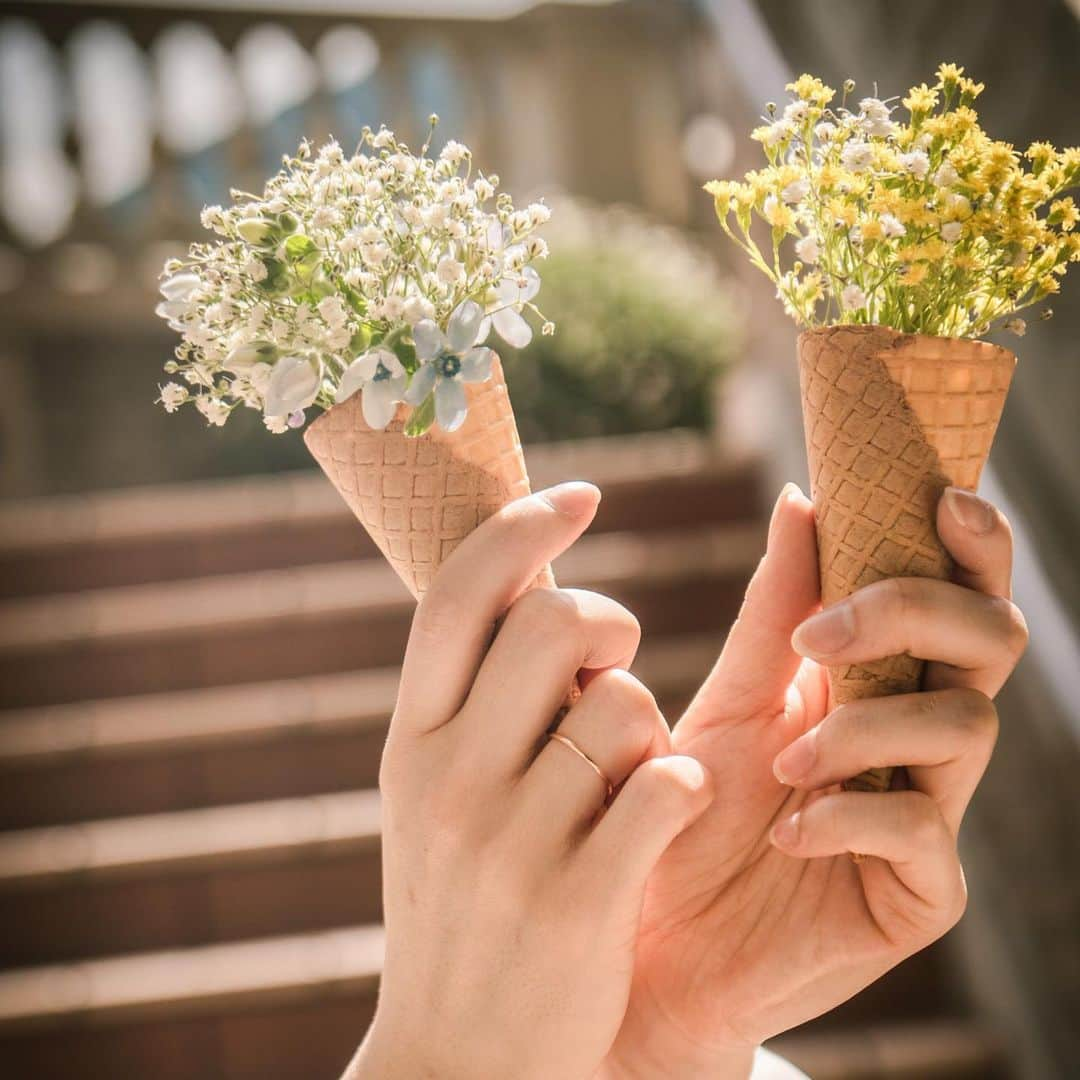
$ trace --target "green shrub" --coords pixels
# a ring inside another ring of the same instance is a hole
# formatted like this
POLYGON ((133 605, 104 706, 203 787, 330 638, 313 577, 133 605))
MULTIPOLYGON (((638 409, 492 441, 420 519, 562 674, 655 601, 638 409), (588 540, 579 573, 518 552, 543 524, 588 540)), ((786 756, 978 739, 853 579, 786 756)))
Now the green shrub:
POLYGON ((733 355, 736 322, 725 301, 724 283, 711 256, 676 229, 651 223, 635 212, 622 208, 596 209, 577 202, 559 201, 545 234, 552 253, 539 268, 543 283, 538 303, 558 327, 554 336, 537 335, 526 350, 500 349, 523 441, 543 441, 681 427, 704 429, 710 424, 711 385, 733 355))

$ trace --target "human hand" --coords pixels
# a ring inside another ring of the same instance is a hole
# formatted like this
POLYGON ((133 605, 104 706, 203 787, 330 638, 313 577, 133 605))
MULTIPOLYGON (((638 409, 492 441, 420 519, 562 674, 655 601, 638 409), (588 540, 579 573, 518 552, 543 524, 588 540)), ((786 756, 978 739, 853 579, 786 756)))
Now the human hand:
POLYGON ((669 756, 669 731, 650 693, 627 672, 641 635, 635 618, 609 598, 579 590, 526 589, 543 567, 576 540, 593 518, 600 494, 591 484, 567 484, 517 501, 490 518, 451 554, 416 611, 381 771, 386 955, 376 1018, 347 1075, 356 1078, 572 1078, 592 1075, 609 1047, 625 1014, 645 882, 670 840, 704 810, 712 795, 707 775, 694 759, 669 756), (578 669, 584 691, 559 726, 619 790, 603 813, 608 783, 568 746, 544 738, 578 669))
POLYGON ((938 507, 937 531, 958 565, 953 584, 913 578, 877 582, 815 617, 820 600, 812 506, 792 485, 781 494, 771 523, 768 549, 717 665, 672 733, 674 748, 703 762, 713 777, 716 795, 708 811, 670 846, 649 883, 628 1016, 605 1066, 604 1076, 746 1077, 753 1046, 839 1004, 951 928, 964 910, 967 895, 955 842, 966 807, 989 761, 998 728, 992 699, 1013 669, 1028 640, 1023 618, 1009 600, 1012 548, 1010 527, 1000 512, 966 492, 950 489, 938 507), (829 711, 825 663, 864 662, 906 651, 928 661, 923 693, 857 702, 829 711), (909 789, 880 794, 841 791, 839 782, 867 768, 905 763, 909 789))

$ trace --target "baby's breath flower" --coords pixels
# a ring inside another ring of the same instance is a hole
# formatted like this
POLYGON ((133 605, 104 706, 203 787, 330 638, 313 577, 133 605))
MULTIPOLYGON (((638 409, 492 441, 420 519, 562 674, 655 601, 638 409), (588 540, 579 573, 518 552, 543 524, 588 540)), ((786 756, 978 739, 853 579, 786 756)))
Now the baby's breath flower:
POLYGON ((158 402, 162 404, 167 413, 173 413, 184 403, 189 399, 189 391, 175 382, 168 382, 164 387, 160 387, 158 402))

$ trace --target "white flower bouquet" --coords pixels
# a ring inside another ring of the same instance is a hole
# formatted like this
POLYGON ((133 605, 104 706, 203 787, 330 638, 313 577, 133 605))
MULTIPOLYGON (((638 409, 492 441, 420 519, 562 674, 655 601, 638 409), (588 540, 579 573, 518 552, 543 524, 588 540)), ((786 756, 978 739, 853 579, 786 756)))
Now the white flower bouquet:
MULTIPOLYGON (((1016 360, 1009 351, 972 338, 999 326, 1022 335, 1026 325, 1015 313, 1058 292, 1068 264, 1080 260, 1079 209, 1067 192, 1080 184, 1080 149, 1033 142, 1023 154, 983 132, 972 104, 984 88, 952 63, 939 66, 935 84, 913 87, 900 103, 875 96, 847 105, 855 84, 849 80, 836 107, 834 90, 809 74, 788 85, 793 97, 779 112, 774 104, 752 136, 763 148, 767 165, 737 180, 708 184, 723 230, 773 283, 785 309, 804 329, 798 347, 806 438, 817 524, 823 603, 829 605, 874 580, 904 575, 947 578, 952 567, 934 527, 937 504, 946 484, 975 489, 1003 408, 1016 360)), ((918 690, 924 664, 907 655, 829 671, 835 702, 918 690)), ((892 770, 876 768, 851 783, 875 791, 890 786, 892 770)))
MULTIPOLYGON (((444 557, 483 518, 530 488, 499 358, 487 342, 492 333, 521 349, 534 334, 525 314, 538 318, 545 334, 555 330, 533 303, 541 283, 533 264, 547 255, 547 245, 535 232, 550 218, 542 202, 517 210, 495 176, 476 172, 470 150, 453 140, 431 156, 431 135, 415 154, 387 128, 365 131, 351 157, 333 140, 314 153, 305 142, 258 196, 234 190, 232 208, 207 207, 201 221, 218 239, 192 245, 187 258, 166 263, 157 312, 183 337, 165 371, 179 377, 160 388, 159 401, 169 413, 191 403, 210 425, 223 426, 236 408, 258 409, 273 434, 304 426, 310 409, 322 410, 305 431, 305 443, 415 597, 421 596, 444 557)), ((537 583, 552 583, 549 571, 537 583)))
POLYGON ((533 332, 522 311, 538 312, 533 302, 541 281, 531 264, 547 255, 546 241, 533 234, 550 216, 540 202, 516 211, 509 196, 497 193, 498 176, 473 173, 471 151, 452 140, 432 159, 427 144, 415 155, 385 127, 376 133, 365 128, 358 151, 349 158, 335 141, 314 152, 305 142, 259 196, 234 191, 235 206, 205 208, 201 221, 222 239, 192 245, 188 258, 167 263, 157 312, 184 337, 166 371, 184 378, 161 387, 160 401, 169 412, 191 402, 212 425, 223 425, 238 406, 259 409, 274 434, 302 426, 309 407, 326 409, 359 393, 366 422, 374 429, 386 429, 402 403, 408 404, 407 434, 420 436, 436 422, 448 433, 462 426, 467 412, 464 384, 490 379, 494 352, 484 345, 492 329, 516 348, 528 344, 533 332))

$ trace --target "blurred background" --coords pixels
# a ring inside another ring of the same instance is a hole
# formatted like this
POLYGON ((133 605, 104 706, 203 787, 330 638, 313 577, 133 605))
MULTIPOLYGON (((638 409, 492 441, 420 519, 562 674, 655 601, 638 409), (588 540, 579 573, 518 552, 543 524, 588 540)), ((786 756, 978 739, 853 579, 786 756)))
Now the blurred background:
MULTIPOLYGON (((987 84, 980 115, 996 138, 1076 145, 1080 78, 1080 4, 1077 0, 864 2, 752 0, 188 0, 155 3, 0 3, 0 373, 0 1061, 10 1077, 335 1077, 361 1038, 373 1006, 381 958, 377 766, 412 604, 294 437, 267 437, 253 412, 208 431, 193 410, 170 418, 152 403, 175 337, 152 314, 161 262, 196 236, 201 205, 227 201, 230 186, 255 190, 303 136, 353 143, 362 125, 385 122, 414 140, 432 111, 520 201, 544 195, 555 209, 541 301, 560 332, 504 359, 535 485, 581 475, 606 489, 597 526, 557 567, 561 582, 608 591, 640 614, 646 635, 637 669, 674 719, 712 662, 760 552, 771 497, 785 479, 805 480, 792 328, 763 280, 724 246, 701 182, 756 166, 758 148, 746 137, 766 100, 783 100, 785 81, 804 70, 889 97, 953 59, 987 84)), ((1022 357, 983 490, 1007 509, 1017 532, 1016 596, 1032 627, 1032 647, 1001 699, 1002 740, 962 838, 973 901, 961 927, 842 1008, 775 1042, 816 1078, 1064 1078, 1080 1076, 1080 584, 1074 549, 1080 538, 1080 292, 1067 280, 1052 319, 1005 343, 1022 357)))

